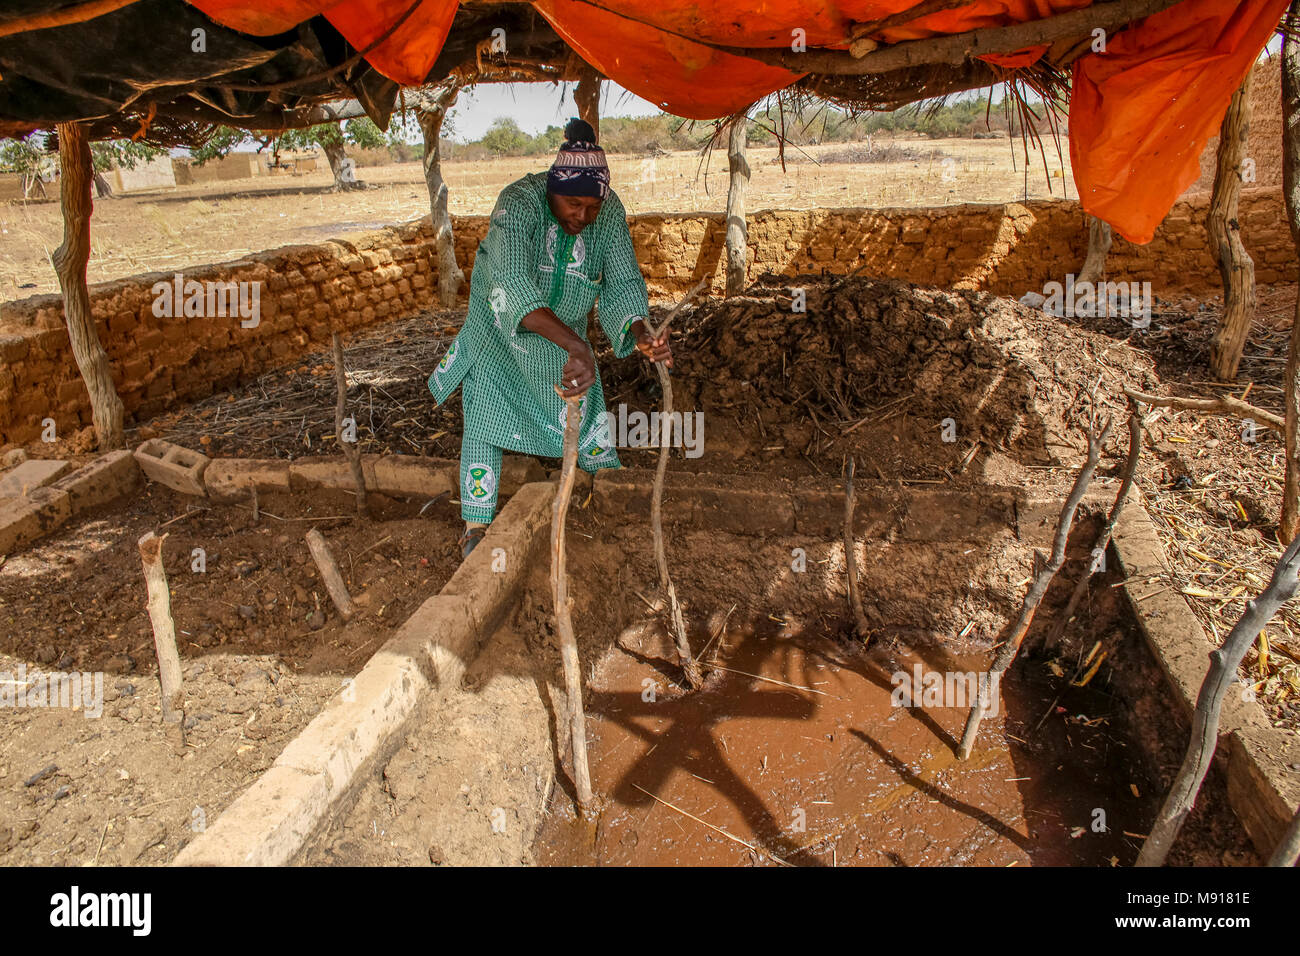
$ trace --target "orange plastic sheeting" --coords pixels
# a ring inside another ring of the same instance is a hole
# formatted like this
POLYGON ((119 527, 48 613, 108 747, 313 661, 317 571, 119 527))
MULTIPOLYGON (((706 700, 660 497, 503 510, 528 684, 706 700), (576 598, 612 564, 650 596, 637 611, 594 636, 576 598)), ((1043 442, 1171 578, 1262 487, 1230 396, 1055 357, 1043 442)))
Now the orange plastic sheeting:
POLYGON ((746 107, 767 94, 791 84, 803 75, 723 52, 601 10, 578 0, 534 0, 534 5, 561 35, 587 62, 620 85, 673 114, 694 119, 710 119, 724 116, 746 107))
MULTIPOLYGON (((423 0, 422 4, 392 35, 366 56, 366 60, 378 71, 395 82, 404 85, 418 85, 424 83, 445 42, 459 5, 457 0, 423 0)), ((365 49, 406 12, 413 0, 348 0, 329 7, 325 12, 326 19, 357 49, 365 49)))
MULTIPOLYGON (((407 12, 415 0, 188 0, 192 5, 223 26, 254 35, 270 35, 283 32, 316 15, 323 14, 355 49, 364 49, 407 12)), ((389 37, 365 57, 372 67, 397 83, 411 85, 423 83, 442 48, 458 7, 458 0, 422 0, 420 7, 389 37)))
MULTIPOLYGON (((852 24, 874 21, 915 6, 919 0, 855 0, 830 5, 823 0, 788 0, 759 3, 738 15, 734 0, 598 0, 599 6, 585 0, 533 0, 533 4, 584 58, 617 83, 671 112, 700 120, 730 114, 802 76, 714 49, 710 45, 779 48, 802 42, 809 48, 846 44, 852 24)), ((960 8, 928 15, 908 25, 883 31, 882 36, 893 42, 1038 19, 1089 5, 1090 0, 978 0, 960 8)), ((985 57, 990 63, 1007 68, 1027 66, 1040 58, 1047 46, 1037 45, 1025 50, 985 57)))
POLYGON ((1147 243, 1177 198, 1199 175, 1199 158, 1209 138, 1217 132, 1232 95, 1254 63, 1288 5, 1288 0, 1185 0, 1110 38, 1105 53, 1090 53, 1076 61, 1073 73, 1069 144, 1074 177, 1085 211, 1104 220, 1129 241, 1147 243))
POLYGON ((237 31, 256 36, 268 36, 287 31, 298 24, 318 14, 339 0, 262 0, 256 3, 249 0, 187 0, 215 22, 237 31))

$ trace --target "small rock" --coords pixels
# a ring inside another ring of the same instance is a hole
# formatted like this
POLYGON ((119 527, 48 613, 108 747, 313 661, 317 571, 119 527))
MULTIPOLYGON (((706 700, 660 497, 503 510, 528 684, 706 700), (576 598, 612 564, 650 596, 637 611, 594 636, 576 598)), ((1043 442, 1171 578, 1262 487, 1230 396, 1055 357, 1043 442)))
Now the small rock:
POLYGON ((35 652, 35 658, 40 663, 50 663, 55 660, 57 653, 53 645, 45 644, 38 646, 35 652))
POLYGON ((126 835, 119 852, 119 859, 124 863, 134 862, 148 849, 162 842, 165 837, 165 829, 161 823, 155 820, 132 820, 127 822, 126 835))
POLYGON ((141 708, 135 705, 128 705, 120 710, 118 716, 125 721, 133 723, 138 721, 142 716, 142 712, 141 708))
POLYGON ((257 611, 254 607, 246 605, 242 605, 237 608, 238 615, 246 620, 251 620, 256 617, 257 611))
POLYGON ((57 663, 56 666, 60 671, 65 671, 69 669, 74 665, 75 661, 74 657, 69 654, 64 654, 57 663))
POLYGON ((241 577, 245 577, 259 569, 261 567, 260 562, 256 559, 247 559, 236 564, 235 569, 237 576, 241 577))
POLYGON ((120 682, 118 685, 118 689, 122 697, 130 697, 135 695, 136 689, 133 683, 127 682, 120 682))
POLYGON ((0 462, 0 466, 7 468, 15 467, 28 459, 27 453, 22 448, 17 448, 6 452, 0 462))
POLYGON ((59 787, 52 796, 52 800, 57 801, 68 796, 70 792, 70 788, 65 785, 59 787))
POLYGON ((42 780, 57 772, 59 768, 56 764, 50 764, 25 780, 24 787, 31 787, 42 780))
POLYGON ((310 629, 314 631, 323 628, 325 621, 325 615, 320 609, 316 609, 310 616, 307 623, 310 629))

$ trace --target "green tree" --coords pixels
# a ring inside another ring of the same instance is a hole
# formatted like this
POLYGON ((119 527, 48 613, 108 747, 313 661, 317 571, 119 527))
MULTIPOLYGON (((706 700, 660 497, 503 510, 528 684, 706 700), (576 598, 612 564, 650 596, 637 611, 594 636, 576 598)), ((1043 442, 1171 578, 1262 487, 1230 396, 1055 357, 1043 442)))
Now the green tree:
POLYGON ((530 139, 512 118, 498 117, 493 122, 480 141, 482 146, 499 155, 522 155, 530 144, 530 139))

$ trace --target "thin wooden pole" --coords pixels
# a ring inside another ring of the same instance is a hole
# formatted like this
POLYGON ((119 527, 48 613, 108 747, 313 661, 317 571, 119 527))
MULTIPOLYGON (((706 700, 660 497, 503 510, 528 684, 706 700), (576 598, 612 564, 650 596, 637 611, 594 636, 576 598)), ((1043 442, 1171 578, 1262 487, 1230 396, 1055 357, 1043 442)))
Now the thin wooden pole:
POLYGON ((1100 459, 1101 452, 1110 434, 1113 422, 1108 419, 1101 433, 1090 431, 1088 456, 1060 513, 1052 554, 1039 571, 1025 598, 1020 615, 1008 636, 1004 641, 986 677, 981 676, 975 705, 971 708, 959 748, 959 758, 963 760, 969 757, 983 717, 989 711, 992 695, 999 693, 1001 678, 1013 661, 1034 618, 1037 609, 1064 560, 1066 544, 1077 509, 1100 459))
POLYGON ((148 597, 147 606, 152 626, 161 686, 162 719, 168 723, 181 722, 183 717, 182 673, 176 642, 175 627, 170 608, 170 596, 162 556, 163 545, 167 535, 158 536, 152 531, 138 539, 138 547, 142 561, 148 597))
MULTIPOLYGON (((1300 257, 1300 0, 1293 0, 1284 20, 1287 29, 1284 34, 1280 60, 1283 138, 1283 195, 1294 247, 1300 257)), ((1300 297, 1298 297, 1290 336, 1284 383, 1285 441, 1286 457, 1280 532, 1282 540, 1290 540, 1300 534, 1300 297)), ((1293 264, 1293 278, 1297 277, 1293 264)))
POLYGON ((345 622, 350 620, 355 614, 355 607, 339 569, 325 539, 317 529, 313 529, 305 534, 307 545, 319 571, 329 596, 345 622))
POLYGON ((1066 606, 1046 643, 1048 647, 1054 646, 1062 638, 1070 620, 1086 592, 1097 562, 1096 557, 1099 551, 1103 553, 1109 545, 1116 523, 1134 483, 1141 450, 1142 430, 1142 414, 1131 396, 1128 400, 1130 407, 1129 427, 1130 437, 1129 452, 1120 487, 1113 504, 1087 558, 1086 570, 1077 583, 1066 606))
POLYGON ((744 290, 747 270, 747 224, 745 208, 745 194, 750 175, 750 169, 747 159, 747 116, 743 113, 731 121, 729 132, 728 160, 730 177, 726 208, 726 224, 725 243, 727 258, 725 291, 728 296, 737 294, 744 290))
POLYGON ((366 488, 360 452, 355 442, 344 441, 344 420, 347 408, 346 398, 347 384, 342 345, 339 333, 334 332, 332 336, 333 357, 337 392, 335 421, 336 429, 336 440, 351 468, 356 492, 357 513, 364 518, 367 514, 366 488))
POLYGON ((449 190, 441 172, 440 140, 442 127, 448 110, 453 106, 465 81, 454 74, 435 90, 417 100, 416 113, 424 141, 423 169, 431 208, 431 224, 438 263, 437 279, 439 303, 443 309, 453 308, 465 279, 456 259, 453 226, 448 206, 449 190))
POLYGON ((587 756, 581 668, 571 614, 572 601, 568 593, 565 545, 565 529, 568 509, 575 478, 581 416, 578 398, 567 398, 556 388, 566 404, 566 415, 561 476, 557 486, 552 515, 550 580, 553 598, 557 638, 559 642, 565 681, 575 785, 580 810, 585 813, 592 805, 592 792, 587 756))
POLYGON ((1247 601, 1243 614, 1222 645, 1210 654, 1210 667, 1202 683, 1193 715, 1189 744, 1182 764, 1136 862, 1137 866, 1149 867, 1162 865, 1196 799, 1217 747, 1222 702, 1228 691, 1237 681, 1238 666, 1263 629, 1283 605, 1296 594, 1300 569, 1300 537, 1292 541, 1275 568, 1269 584, 1258 598, 1247 601))
POLYGON ((600 123, 599 102, 603 76, 589 66, 584 66, 574 92, 574 99, 580 118, 590 124, 599 142, 600 123))
POLYGON ((113 383, 108 357, 100 341, 91 311, 86 276, 86 269, 90 252, 90 220, 93 210, 91 195, 92 163, 89 142, 83 127, 75 123, 60 123, 57 127, 61 168, 60 187, 64 226, 64 240, 51 257, 63 295, 65 316, 73 355, 89 395, 98 447, 102 451, 124 448, 124 407, 113 383))
POLYGON ((1075 283, 1095 283, 1104 277, 1107 258, 1112 244, 1111 226, 1103 220, 1088 215, 1089 237, 1086 258, 1075 283))
MULTIPOLYGON (((651 523, 655 555, 662 587, 669 602, 670 626, 686 681, 693 690, 703 685, 703 676, 690 648, 683 616, 674 586, 669 575, 662 521, 662 501, 664 480, 670 455, 671 420, 673 402, 671 378, 663 362, 656 362, 656 367, 662 391, 660 450, 652 492, 651 507, 651 523)), ((644 324, 652 339, 658 339, 668 331, 674 318, 704 286, 708 280, 701 280, 683 297, 656 330, 647 319, 644 324)))

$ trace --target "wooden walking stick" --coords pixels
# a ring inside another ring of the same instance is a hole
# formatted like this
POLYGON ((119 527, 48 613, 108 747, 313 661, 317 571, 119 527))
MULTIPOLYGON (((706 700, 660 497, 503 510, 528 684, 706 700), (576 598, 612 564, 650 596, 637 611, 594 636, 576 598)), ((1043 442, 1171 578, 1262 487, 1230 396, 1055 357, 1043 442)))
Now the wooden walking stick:
POLYGON ((587 758, 584 709, 582 697, 581 670, 576 639, 571 621, 571 600, 568 595, 565 549, 565 524, 575 478, 581 416, 578 398, 566 398, 557 385, 556 390, 566 404, 566 415, 562 467, 553 508, 551 536, 551 560, 550 577, 555 613, 557 637, 559 641, 565 681, 571 736, 575 786, 580 810, 585 813, 592 805, 592 792, 587 758))
POLYGON ((981 675, 975 702, 970 711, 959 748, 959 759, 965 760, 970 755, 982 719, 989 709, 992 696, 999 693, 1000 679, 1013 661, 1053 578, 1064 562, 1066 545, 1075 514, 1099 461, 1102 449, 1110 435, 1113 423, 1109 418, 1100 434, 1090 429, 1088 456, 1061 511, 1051 556, 1039 570, 1026 596, 1019 616, 1009 635, 1004 641, 987 675, 981 675))
MULTIPOLYGON (((682 613, 668 569, 662 524, 662 503, 663 485, 670 453, 671 417, 673 409, 672 380, 663 362, 655 362, 663 394, 660 418, 660 452, 653 488, 651 506, 651 522, 655 553, 661 584, 669 602, 670 626, 686 681, 693 690, 703 685, 703 678, 689 646, 682 613)), ((670 312, 656 330, 647 318, 644 323, 653 341, 667 332, 673 320, 684 307, 706 284, 708 280, 700 280, 670 312)))

